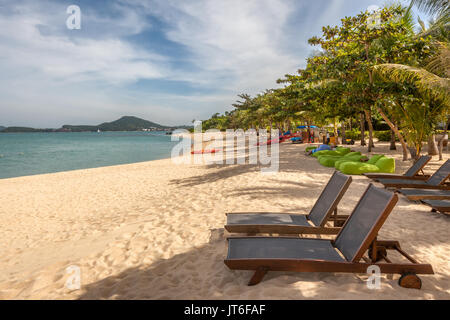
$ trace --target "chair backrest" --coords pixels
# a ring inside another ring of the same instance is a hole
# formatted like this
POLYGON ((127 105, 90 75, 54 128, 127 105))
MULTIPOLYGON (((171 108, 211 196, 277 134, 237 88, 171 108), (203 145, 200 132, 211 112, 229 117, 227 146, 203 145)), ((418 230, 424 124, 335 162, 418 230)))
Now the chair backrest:
POLYGON ((328 220, 330 216, 336 208, 351 183, 352 178, 337 171, 336 170, 317 200, 314 206, 311 210, 307 218, 317 226, 324 226, 328 220))
POLYGON ((404 175, 410 177, 412 177, 418 174, 419 172, 432 158, 431 156, 421 156, 407 171, 404 175))
POLYGON ((392 192, 382 189, 377 188, 370 184, 361 198, 350 216, 339 233, 334 242, 335 247, 343 254, 347 261, 352 262, 358 262, 362 257, 377 235, 379 230, 394 207, 398 200, 398 196, 392 192))
POLYGON ((450 159, 449 159, 426 181, 426 183, 433 186, 437 186, 442 184, 449 178, 450 174, 450 159))

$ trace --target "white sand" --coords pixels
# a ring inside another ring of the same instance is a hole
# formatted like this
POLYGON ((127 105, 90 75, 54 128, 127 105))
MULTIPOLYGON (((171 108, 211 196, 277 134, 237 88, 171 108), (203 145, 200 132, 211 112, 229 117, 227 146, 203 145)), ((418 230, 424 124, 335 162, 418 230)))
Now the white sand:
MULTIPOLYGON (((127 165, 0 180, 0 299, 423 299, 450 299, 450 217, 437 213, 431 213, 428 207, 409 202, 402 197, 380 232, 380 239, 399 240, 406 251, 421 262, 431 263, 436 275, 422 275, 423 290, 406 289, 397 285, 398 275, 382 277, 381 290, 369 290, 364 281, 365 275, 314 273, 269 273, 260 285, 253 287, 245 286, 252 273, 245 271, 231 271, 223 263, 227 248, 223 229, 226 212, 241 211, 308 212, 334 170, 320 166, 317 160, 303 155, 304 145, 282 144, 281 148, 281 171, 275 175, 262 175, 258 167, 247 165, 220 166, 190 165, 173 165, 170 159, 127 165), (65 268, 74 264, 81 268, 81 289, 71 291, 64 286, 68 276, 65 268)), ((349 213, 370 181, 363 177, 354 177, 354 181, 339 207, 342 214, 349 213)), ((402 173, 411 163, 401 163, 400 151, 396 151, 397 172, 402 173)), ((435 170, 441 163, 435 159, 427 166, 427 173, 435 170)), ((376 152, 388 153, 387 144, 377 144, 376 152)))

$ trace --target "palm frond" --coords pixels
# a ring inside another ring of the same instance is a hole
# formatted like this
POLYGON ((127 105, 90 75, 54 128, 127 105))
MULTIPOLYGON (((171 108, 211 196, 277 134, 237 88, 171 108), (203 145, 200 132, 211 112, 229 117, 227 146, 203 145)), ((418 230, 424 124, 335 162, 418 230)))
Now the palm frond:
POLYGON ((409 66, 397 64, 382 64, 374 67, 374 72, 385 81, 398 82, 406 82, 414 85, 420 93, 436 101, 438 101, 444 104, 448 107, 450 107, 450 78, 442 78, 424 69, 411 67, 409 66))
POLYGON ((425 12, 425 13, 434 15, 437 14, 439 15, 450 10, 450 5, 448 0, 412 0, 411 3, 412 5, 416 5, 419 9, 425 12))
POLYGON ((438 53, 430 58, 425 66, 426 69, 431 72, 438 75, 442 75, 445 77, 450 78, 450 48, 448 44, 439 42, 441 43, 436 43, 439 47, 438 53))
POLYGON ((428 29, 423 29, 423 25, 419 36, 424 37, 431 36, 435 39, 442 42, 450 43, 450 10, 449 12, 444 13, 437 17, 437 19, 432 19, 429 21, 429 25, 428 29))

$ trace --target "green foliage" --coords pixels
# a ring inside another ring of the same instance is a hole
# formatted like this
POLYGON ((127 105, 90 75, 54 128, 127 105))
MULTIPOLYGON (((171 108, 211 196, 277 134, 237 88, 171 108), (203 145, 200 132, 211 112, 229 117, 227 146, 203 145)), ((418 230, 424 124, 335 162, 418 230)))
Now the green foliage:
MULTIPOLYGON (((389 130, 387 131, 375 131, 374 134, 375 138, 376 138, 380 141, 387 142, 391 141, 391 131, 389 130)), ((398 139, 396 136, 396 141, 398 141, 398 139)))
MULTIPOLYGON (((357 130, 354 130, 350 131, 346 131, 346 137, 347 139, 360 140, 361 138, 361 131, 357 130)), ((365 133, 365 138, 368 138, 369 133, 366 130, 365 133)))

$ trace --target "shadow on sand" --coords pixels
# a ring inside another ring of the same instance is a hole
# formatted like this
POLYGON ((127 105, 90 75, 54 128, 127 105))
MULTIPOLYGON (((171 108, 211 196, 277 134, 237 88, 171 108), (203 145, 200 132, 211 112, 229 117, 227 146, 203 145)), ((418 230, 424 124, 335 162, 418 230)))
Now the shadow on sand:
MULTIPOLYGON (((342 299, 342 292, 345 292, 345 297, 351 299, 379 299, 381 293, 377 290, 369 290, 364 281, 366 275, 318 273, 269 272, 261 284, 251 287, 246 286, 253 272, 249 271, 231 271, 222 263, 226 256, 227 247, 223 228, 211 230, 210 242, 202 246, 174 256, 168 259, 157 261, 151 265, 142 265, 130 268, 116 275, 108 277, 82 287, 83 293, 78 299, 246 299, 258 297, 260 299, 316 299, 342 299)), ((437 276, 421 276, 424 283, 422 290, 406 289, 399 287, 397 283, 398 275, 394 279, 384 276, 381 296, 386 299, 411 299, 423 297, 426 291, 443 289, 437 276)))

